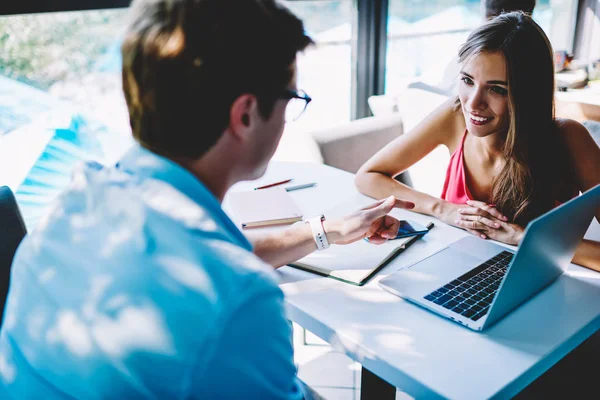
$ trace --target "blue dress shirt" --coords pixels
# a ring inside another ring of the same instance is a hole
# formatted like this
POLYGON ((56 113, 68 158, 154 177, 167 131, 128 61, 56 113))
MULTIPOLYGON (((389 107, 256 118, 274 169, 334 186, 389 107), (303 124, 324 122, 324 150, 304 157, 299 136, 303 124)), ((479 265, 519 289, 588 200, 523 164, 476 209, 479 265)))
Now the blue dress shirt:
POLYGON ((227 216, 212 193, 188 171, 167 159, 135 145, 116 167, 107 168, 91 162, 75 171, 72 182, 37 227, 20 245, 12 267, 11 284, 0 339, 0 398, 29 399, 130 399, 143 398, 296 399, 302 397, 294 363, 290 325, 284 316, 282 291, 278 288, 272 269, 255 256, 248 241, 227 216))

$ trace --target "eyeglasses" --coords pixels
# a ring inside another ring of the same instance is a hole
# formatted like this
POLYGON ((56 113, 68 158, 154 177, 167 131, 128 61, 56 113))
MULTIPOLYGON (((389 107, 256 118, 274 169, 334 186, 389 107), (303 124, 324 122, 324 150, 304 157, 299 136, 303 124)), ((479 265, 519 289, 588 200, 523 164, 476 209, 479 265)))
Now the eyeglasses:
POLYGON ((280 96, 281 98, 290 100, 289 101, 286 108, 285 121, 290 122, 296 121, 304 112, 309 104, 313 99, 302 90, 294 91, 296 90, 286 89, 280 96))

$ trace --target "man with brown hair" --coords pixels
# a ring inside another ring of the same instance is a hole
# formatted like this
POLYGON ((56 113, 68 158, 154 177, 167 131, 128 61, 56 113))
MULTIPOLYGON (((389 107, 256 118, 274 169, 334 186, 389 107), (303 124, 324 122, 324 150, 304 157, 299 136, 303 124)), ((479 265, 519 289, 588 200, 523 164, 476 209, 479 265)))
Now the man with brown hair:
POLYGON ((90 163, 74 172, 72 183, 37 228, 21 245, 15 257, 0 344, 0 398, 35 399, 159 398, 298 399, 306 395, 296 377, 290 327, 283 310, 283 296, 272 270, 329 244, 343 244, 366 238, 378 244, 396 235, 400 223, 386 214, 395 206, 413 207, 392 197, 340 220, 311 219, 310 224, 300 224, 250 243, 220 208, 228 187, 241 180, 261 177, 282 135, 287 112, 302 111, 310 98, 296 87, 296 53, 311 43, 300 20, 272 0, 136 0, 132 6, 132 20, 123 43, 123 87, 137 144, 113 168, 90 163), (290 108, 290 101, 300 102, 301 108, 290 108), (318 242, 313 229, 322 236, 318 242))

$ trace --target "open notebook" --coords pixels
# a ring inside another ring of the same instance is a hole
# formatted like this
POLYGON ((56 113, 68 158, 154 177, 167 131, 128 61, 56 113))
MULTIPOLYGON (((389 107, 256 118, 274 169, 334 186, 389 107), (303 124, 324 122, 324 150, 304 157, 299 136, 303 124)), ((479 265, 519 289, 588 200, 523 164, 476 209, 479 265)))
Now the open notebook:
MULTIPOLYGON (((358 286, 364 285, 382 269, 398 256, 413 243, 420 239, 423 235, 390 240, 380 245, 371 244, 363 239, 348 245, 333 245, 322 251, 317 251, 289 265, 293 267, 336 279, 358 286)), ((324 213, 327 219, 338 218, 349 214, 375 201, 357 196, 358 197, 339 204, 324 213)), ((403 220, 402 213, 398 210, 392 210, 391 215, 403 220)), ((432 222, 425 226, 430 230, 433 226, 432 222)))
MULTIPOLYGON (((293 267, 336 279, 355 285, 362 286, 418 239, 424 235, 419 235, 410 237, 392 240, 380 245, 375 245, 363 240, 347 245, 332 245, 326 250, 315 252, 289 265, 293 267)), ((432 222, 427 226, 429 230, 433 226, 432 222)))

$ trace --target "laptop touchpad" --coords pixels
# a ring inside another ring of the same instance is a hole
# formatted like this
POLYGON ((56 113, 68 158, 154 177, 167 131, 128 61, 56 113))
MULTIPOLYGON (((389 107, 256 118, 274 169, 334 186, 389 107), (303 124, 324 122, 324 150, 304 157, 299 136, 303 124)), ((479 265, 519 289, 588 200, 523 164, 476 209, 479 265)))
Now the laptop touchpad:
POLYGON ((452 248, 446 248, 440 252, 415 264, 409 268, 401 270, 385 278, 381 283, 394 288, 397 293, 407 295, 410 297, 421 297, 459 277, 480 264, 483 260, 466 253, 460 252, 452 248))
POLYGON ((504 247, 487 240, 484 240, 474 236, 467 236, 451 244, 449 247, 457 250, 461 252, 466 253, 479 258, 483 261, 490 259, 499 253, 506 250, 513 251, 512 249, 504 247))

